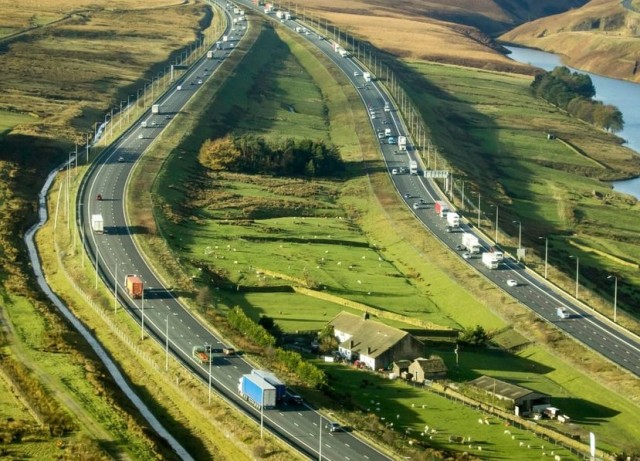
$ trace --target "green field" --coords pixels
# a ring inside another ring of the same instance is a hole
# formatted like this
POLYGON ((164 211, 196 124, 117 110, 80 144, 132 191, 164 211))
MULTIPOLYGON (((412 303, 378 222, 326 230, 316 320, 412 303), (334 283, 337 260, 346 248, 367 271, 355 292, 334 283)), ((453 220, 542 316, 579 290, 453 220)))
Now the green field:
MULTIPOLYGON (((470 327, 480 324, 491 330, 503 329, 510 323, 492 313, 492 305, 520 309, 499 289, 482 280, 436 243, 415 233, 415 220, 398 205, 385 175, 361 176, 356 163, 351 164, 348 177, 337 180, 309 180, 221 173, 206 176, 195 160, 199 145, 192 136, 167 161, 155 188, 162 198, 156 205, 159 226, 186 270, 198 284, 214 282, 216 306, 240 305, 255 319, 267 314, 286 332, 316 330, 341 310, 338 305, 289 292, 291 283, 308 284, 344 298, 447 326, 470 327), (372 197, 372 184, 379 196, 372 197), (387 229, 390 218, 396 225, 387 229)), ((236 77, 224 85, 205 116, 206 130, 197 132, 197 139, 246 132, 250 126, 258 126, 258 132, 268 137, 294 136, 309 132, 305 126, 278 127, 278 131, 264 131, 282 117, 298 116, 281 104, 284 87, 304 87, 303 99, 320 97, 325 102, 328 113, 305 113, 303 119, 313 127, 326 126, 326 133, 317 136, 348 147, 345 152, 357 160, 357 141, 346 123, 334 124, 334 113, 346 118, 346 112, 335 99, 344 97, 344 90, 334 91, 335 82, 329 79, 313 80, 310 72, 301 72, 313 60, 286 38, 267 29, 235 73, 236 77), (254 85, 247 77, 260 74, 261 95, 271 95, 272 100, 249 98, 231 98, 238 91, 252 93, 254 85), (270 49, 287 63, 264 62, 261 46, 270 49), (294 51, 294 58, 279 49, 285 45, 294 51), (292 83, 292 74, 302 81, 292 83)), ((529 347, 518 355, 464 352, 460 378, 471 378, 482 374, 512 380, 557 397, 576 421, 596 427, 607 448, 620 447, 619 434, 627 434, 623 440, 635 440, 636 415, 623 410, 628 403, 600 387, 539 347, 529 347)), ((527 341, 509 329, 501 337, 504 344, 519 345, 527 341)), ((509 442, 490 439, 498 447, 492 456, 503 456, 510 451, 509 442)), ((455 420, 442 426, 452 433, 457 426, 479 430, 455 420)), ((392 400, 403 404, 403 412, 411 413, 412 398, 392 400)), ((594 164, 580 157, 571 160, 580 167, 594 164)), ((411 424, 429 424, 429 415, 423 415, 411 424)), ((293 95, 287 95, 288 104, 298 104, 293 95)), ((443 357, 450 363, 451 351, 442 351, 443 357)), ((479 434, 479 440, 488 440, 489 434, 479 434)))
MULTIPOLYGON (((639 232, 640 206, 633 199, 613 192, 605 181, 639 173, 640 158, 627 149, 616 145, 612 136, 568 117, 565 113, 530 95, 528 89, 531 78, 413 61, 409 68, 423 86, 412 91, 435 141, 458 172, 458 199, 462 179, 467 183, 467 196, 473 204, 477 201, 477 192, 469 183, 477 184, 481 193, 486 227, 490 233, 496 218, 494 204, 500 206, 499 227, 513 236, 506 245, 510 250, 515 247, 518 228, 512 221, 522 221, 523 243, 540 256, 544 251, 544 242, 537 237, 550 236, 550 262, 568 273, 569 278, 554 276, 553 281, 570 288, 573 264, 568 255, 579 255, 581 263, 581 281, 586 287, 598 289, 607 302, 588 297, 597 308, 611 316, 612 288, 606 279, 607 274, 616 273, 621 280, 619 303, 632 314, 640 299, 640 278, 637 262, 640 258, 639 232), (557 140, 547 140, 547 133, 552 133, 576 147, 576 152, 557 140), (632 265, 620 264, 620 260, 633 261, 632 265), (600 250, 603 254, 595 255, 590 249, 600 250)), ((476 211, 472 209, 469 216, 475 219, 476 211)))
POLYGON ((543 459, 543 452, 547 456, 553 451, 564 459, 581 459, 571 455, 569 451, 537 437, 529 431, 508 427, 509 435, 505 434, 505 424, 500 420, 492 417, 488 418, 490 424, 479 424, 477 420, 486 418, 485 413, 432 393, 424 389, 412 386, 398 380, 383 379, 377 375, 338 365, 324 367, 333 380, 340 383, 340 395, 348 395, 367 414, 374 414, 382 418, 385 424, 391 424, 394 431, 407 434, 416 439, 423 440, 434 447, 471 453, 483 459, 543 459), (450 436, 466 438, 464 445, 449 442, 450 436), (425 425, 429 427, 427 435, 425 425))

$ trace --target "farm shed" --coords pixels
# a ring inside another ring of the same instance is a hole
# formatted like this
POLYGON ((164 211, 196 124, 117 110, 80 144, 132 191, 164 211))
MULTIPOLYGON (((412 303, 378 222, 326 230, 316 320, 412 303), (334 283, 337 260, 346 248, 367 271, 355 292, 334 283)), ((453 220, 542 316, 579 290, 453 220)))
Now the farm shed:
POLYGON ((392 363, 392 373, 397 377, 404 377, 403 374, 408 372, 411 361, 409 360, 399 360, 392 363))
POLYGON ((541 393, 513 384, 509 383, 486 376, 482 376, 467 383, 484 392, 491 397, 512 403, 514 407, 518 407, 518 414, 523 415, 530 414, 534 405, 542 405, 550 403, 550 396, 546 394, 541 393))
POLYGON ((407 332, 371 320, 365 315, 361 317, 346 312, 342 312, 328 323, 334 328, 334 334, 340 343, 339 352, 348 360, 358 360, 365 366, 374 370, 386 368, 393 362, 398 360, 411 359, 422 354, 425 345, 407 332))
POLYGON ((441 357, 433 355, 428 358, 418 358, 413 361, 409 367, 409 371, 413 376, 413 381, 422 383, 426 380, 440 380, 445 379, 448 370, 441 357))

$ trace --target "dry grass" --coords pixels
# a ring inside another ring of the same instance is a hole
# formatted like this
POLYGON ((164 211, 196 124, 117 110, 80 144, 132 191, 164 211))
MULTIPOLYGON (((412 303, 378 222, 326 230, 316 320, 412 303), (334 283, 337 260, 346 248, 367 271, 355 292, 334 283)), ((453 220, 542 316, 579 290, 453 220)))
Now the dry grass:
POLYGON ((563 14, 537 20, 519 27, 503 35, 502 40, 538 48, 564 56, 568 65, 595 73, 640 82, 640 74, 635 72, 637 58, 640 53, 640 44, 637 38, 640 31, 640 14, 625 9, 618 0, 596 0, 589 3, 583 7, 571 10, 563 14))
POLYGON ((48 26, 31 29, 6 41, 0 82, 3 92, 0 108, 38 117, 37 123, 17 124, 11 134, 27 134, 70 139, 78 138, 78 132, 91 130, 92 124, 103 115, 107 108, 118 104, 143 85, 144 81, 159 71, 154 66, 170 58, 173 52, 193 40, 199 23, 206 20, 204 5, 191 2, 183 4, 175 1, 153 0, 144 3, 145 8, 140 8, 140 3, 132 0, 104 1, 67 1, 45 2, 26 2, 19 8, 11 8, 14 2, 0 0, 0 8, 4 13, 0 29, 5 31, 9 23, 24 26, 26 15, 30 19, 41 16, 64 18, 69 12, 79 11, 66 19, 48 26))

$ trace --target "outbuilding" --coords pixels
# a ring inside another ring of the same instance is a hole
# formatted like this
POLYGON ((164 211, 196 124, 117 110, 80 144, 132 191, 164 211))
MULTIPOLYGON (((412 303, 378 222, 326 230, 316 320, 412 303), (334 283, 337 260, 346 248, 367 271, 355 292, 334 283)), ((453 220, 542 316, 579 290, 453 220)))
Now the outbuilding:
POLYGON ((441 357, 433 355, 428 358, 418 358, 413 361, 409 367, 409 372, 412 376, 412 380, 419 383, 423 383, 427 380, 441 380, 446 379, 447 372, 448 370, 441 357))
POLYGON ((483 392, 492 399, 496 399, 508 402, 517 414, 522 415, 527 415, 531 413, 534 406, 542 406, 550 404, 550 396, 527 388, 486 376, 482 376, 469 382, 468 384, 483 392))

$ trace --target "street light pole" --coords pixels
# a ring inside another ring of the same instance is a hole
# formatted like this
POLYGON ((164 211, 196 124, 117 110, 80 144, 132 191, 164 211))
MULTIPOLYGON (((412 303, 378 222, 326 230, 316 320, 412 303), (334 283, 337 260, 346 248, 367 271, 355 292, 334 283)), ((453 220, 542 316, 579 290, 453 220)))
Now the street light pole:
POLYGON ((478 198, 478 203, 477 222, 477 226, 479 230, 480 228, 481 210, 481 196, 479 193, 478 198))
POLYGON ((142 290, 141 310, 141 340, 144 340, 144 287, 142 290))
POLYGON ((169 317, 167 314, 166 320, 165 341, 165 371, 168 371, 168 367, 169 357, 168 353, 169 345, 169 317))
POLYGON ((322 461, 322 417, 320 414, 319 419, 320 419, 319 426, 319 461, 322 461))
POLYGON ((579 295, 579 257, 577 256, 569 256, 572 258, 576 259, 576 272, 575 291, 575 296, 576 300, 578 299, 579 295))
POLYGON ((499 211, 499 205, 495 204, 496 211, 495 230, 495 236, 494 240, 496 245, 498 245, 498 231, 499 211))
MULTIPOLYGON (((544 276, 545 280, 547 279, 548 275, 548 236, 544 236, 545 242, 545 259, 544 272, 544 276)), ((539 237, 537 238, 541 239, 544 237, 539 237)))
POLYGON ((517 223, 519 227, 518 247, 518 250, 522 249, 521 248, 522 229, 522 225, 521 221, 513 221, 514 224, 517 223))
POLYGON ((617 323, 617 301, 618 281, 618 277, 613 275, 610 275, 606 278, 609 279, 613 278, 614 280, 614 300, 613 319, 614 323, 617 323))

